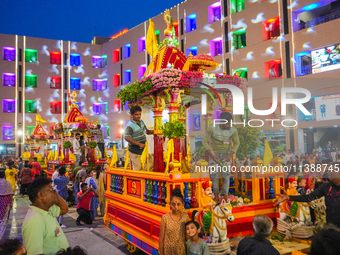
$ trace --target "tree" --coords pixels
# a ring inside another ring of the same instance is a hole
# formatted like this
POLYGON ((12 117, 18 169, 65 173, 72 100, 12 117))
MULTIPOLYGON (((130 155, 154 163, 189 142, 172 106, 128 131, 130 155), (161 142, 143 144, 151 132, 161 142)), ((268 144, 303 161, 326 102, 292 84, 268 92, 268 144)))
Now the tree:
POLYGON ((246 155, 249 155, 255 152, 260 148, 261 144, 261 139, 264 135, 259 128, 255 128, 247 126, 246 127, 242 126, 235 126, 236 130, 237 129, 240 142, 240 145, 238 149, 236 154, 239 159, 243 159, 246 155))

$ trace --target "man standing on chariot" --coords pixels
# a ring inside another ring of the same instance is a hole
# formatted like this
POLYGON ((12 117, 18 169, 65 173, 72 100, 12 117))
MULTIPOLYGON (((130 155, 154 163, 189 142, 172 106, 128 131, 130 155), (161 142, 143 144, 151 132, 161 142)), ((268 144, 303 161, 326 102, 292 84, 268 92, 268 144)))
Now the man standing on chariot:
POLYGON ((209 166, 215 166, 214 171, 211 171, 210 176, 212 182, 213 188, 213 192, 215 195, 214 201, 219 202, 219 178, 221 173, 223 181, 222 190, 221 192, 227 202, 228 196, 230 180, 230 172, 225 170, 232 165, 232 158, 234 154, 237 150, 240 144, 238 135, 238 131, 233 127, 231 127, 232 115, 228 112, 222 112, 220 115, 220 120, 225 120, 228 122, 225 124, 216 124, 208 127, 202 141, 204 147, 207 152, 208 150, 209 158, 209 166))
POLYGON ((152 134, 155 132, 152 130, 147 130, 146 126, 141 118, 141 113, 142 109, 138 106, 133 106, 130 110, 131 116, 132 116, 125 130, 125 139, 129 144, 129 152, 132 163, 132 170, 142 170, 142 165, 140 161, 145 146, 146 140, 146 136, 144 131, 146 131, 146 134, 152 134))

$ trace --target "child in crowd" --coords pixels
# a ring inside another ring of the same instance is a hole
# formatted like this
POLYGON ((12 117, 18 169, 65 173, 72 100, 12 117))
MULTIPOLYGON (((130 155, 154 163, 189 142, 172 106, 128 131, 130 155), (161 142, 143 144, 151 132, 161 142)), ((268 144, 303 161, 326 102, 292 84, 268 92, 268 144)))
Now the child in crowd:
POLYGON ((80 179, 79 188, 80 191, 81 189, 81 184, 84 183, 85 183, 85 178, 83 175, 80 179))
POLYGON ((176 187, 172 192, 170 199, 170 204, 171 212, 166 214, 162 216, 161 223, 159 239, 159 251, 160 255, 186 255, 185 236, 185 222, 190 220, 186 212, 181 211, 183 207, 184 203, 184 199, 180 189, 176 187))
MULTIPOLYGON (((202 238, 203 235, 201 231, 201 228, 198 222, 194 220, 190 220, 192 221, 189 221, 185 224, 187 236, 191 238, 187 240, 186 247, 187 251, 187 255, 209 255, 209 249, 206 243, 202 238)), ((193 214, 192 218, 194 218, 194 213, 197 211, 194 211, 193 214)))
POLYGON ((306 179, 302 177, 299 177, 297 183, 297 190, 300 195, 306 195, 306 188, 305 190, 306 183, 306 179))

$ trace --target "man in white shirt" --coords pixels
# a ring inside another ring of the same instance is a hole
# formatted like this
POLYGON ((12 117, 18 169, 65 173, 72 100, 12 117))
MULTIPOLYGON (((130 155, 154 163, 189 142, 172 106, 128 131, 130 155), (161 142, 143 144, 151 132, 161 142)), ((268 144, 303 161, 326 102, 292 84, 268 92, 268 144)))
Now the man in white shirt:
POLYGON ((59 167, 61 166, 57 165, 55 166, 55 170, 52 176, 52 185, 55 189, 56 185, 55 187, 53 180, 54 181, 55 178, 59 177, 59 167))
POLYGON ((75 139, 73 141, 73 148, 74 154, 76 157, 75 167, 79 166, 80 158, 81 157, 81 153, 80 149, 82 148, 79 143, 80 137, 80 133, 76 133, 75 135, 75 139))

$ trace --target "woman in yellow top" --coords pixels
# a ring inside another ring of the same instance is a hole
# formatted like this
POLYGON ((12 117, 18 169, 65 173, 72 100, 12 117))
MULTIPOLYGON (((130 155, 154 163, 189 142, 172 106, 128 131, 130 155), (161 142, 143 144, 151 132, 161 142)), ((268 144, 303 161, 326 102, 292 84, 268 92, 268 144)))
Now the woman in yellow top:
POLYGON ((15 193, 16 188, 15 184, 16 182, 15 177, 17 173, 17 171, 14 167, 13 169, 14 164, 11 161, 6 167, 5 173, 6 179, 7 180, 9 181, 13 190, 14 195, 15 193))

